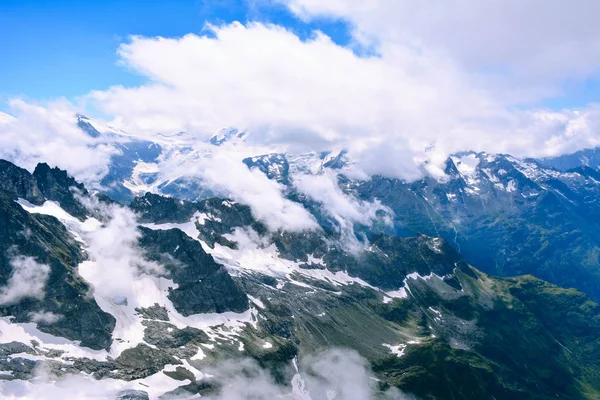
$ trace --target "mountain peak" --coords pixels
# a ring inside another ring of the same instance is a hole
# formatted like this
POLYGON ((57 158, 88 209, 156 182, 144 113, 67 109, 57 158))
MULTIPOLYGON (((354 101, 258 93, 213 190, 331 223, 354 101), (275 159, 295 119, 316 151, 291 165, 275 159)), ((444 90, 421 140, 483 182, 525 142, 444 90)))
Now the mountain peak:
POLYGON ((235 128, 222 128, 217 134, 212 136, 209 140, 209 143, 216 146, 220 146, 226 143, 244 142, 250 134, 246 131, 240 131, 235 128))

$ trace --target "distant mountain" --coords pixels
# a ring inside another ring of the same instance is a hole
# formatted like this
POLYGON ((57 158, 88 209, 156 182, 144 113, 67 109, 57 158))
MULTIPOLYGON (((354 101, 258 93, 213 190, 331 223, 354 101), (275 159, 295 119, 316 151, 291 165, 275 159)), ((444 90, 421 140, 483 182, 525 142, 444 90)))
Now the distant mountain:
POLYGON ((248 137, 248 133, 244 131, 239 131, 233 128, 225 128, 227 129, 222 129, 219 133, 213 136, 209 139, 209 143, 216 146, 220 146, 226 143, 242 142, 248 137))
MULTIPOLYGON (((291 399, 309 399, 316 389, 308 359, 335 346, 354 350, 368 361, 373 379, 372 398, 390 398, 390 387, 428 399, 596 399, 600 394, 600 306, 576 290, 557 287, 531 276, 494 278, 470 266, 448 240, 421 234, 403 237, 377 229, 369 231, 361 249, 347 250, 337 230, 318 229, 304 232, 272 231, 255 219, 249 206, 217 197, 194 202, 148 193, 133 200, 127 208, 102 195, 92 195, 65 172, 40 163, 33 174, 3 160, 0 165, 0 326, 0 393, 16 382, 33 380, 42 368, 56 380, 72 375, 88 382, 105 378, 107 394, 157 398, 190 398, 220 393, 232 381, 231 369, 218 369, 226 359, 244 365, 244 359, 254 360, 291 399)), ((381 178, 345 185, 351 193, 370 198, 376 194, 396 211, 395 231, 406 225, 413 210, 444 204, 439 222, 446 211, 461 212, 460 217, 478 220, 484 212, 509 205, 510 219, 519 224, 523 209, 535 216, 535 208, 545 207, 547 219, 565 212, 554 191, 563 176, 540 176, 540 168, 508 157, 468 153, 449 160, 447 182, 427 181, 411 185, 381 178), (416 202, 397 201, 412 196, 416 202)), ((511 226, 504 220, 482 225, 490 232, 511 226)), ((569 181, 575 188, 588 187, 579 178, 569 181)), ((283 178, 284 168, 272 170, 274 180, 283 178)), ((282 166, 281 157, 266 158, 282 166)), ((544 226, 542 221, 532 220, 531 226, 544 226)), ((462 247, 469 236, 454 242, 462 247)))
POLYGON ((523 161, 507 155, 466 153, 449 159, 446 166, 447 180, 424 179, 410 184, 380 176, 364 182, 345 182, 347 190, 362 199, 378 199, 394 211, 394 234, 411 235, 419 232, 444 237, 473 265, 488 273, 505 276, 531 274, 561 286, 578 288, 598 300, 600 296, 600 171, 585 167, 566 172, 545 168, 533 160, 523 161))
POLYGON ((556 169, 561 171, 565 171, 582 167, 588 167, 596 170, 600 169, 600 148, 594 148, 592 149, 586 149, 570 154, 558 156, 538 159, 538 161, 542 166, 556 169))
POLYGON ((344 177, 345 154, 340 153, 341 167, 334 169, 318 155, 300 157, 287 154, 273 154, 248 158, 245 162, 249 167, 258 168, 268 177, 288 186, 292 197, 294 192, 292 180, 295 171, 318 174, 328 168, 337 173, 340 186, 347 194, 366 201, 379 201, 393 211, 393 227, 383 229, 388 233, 405 237, 419 233, 443 237, 473 265, 488 273, 503 276, 530 274, 565 287, 574 287, 587 293, 598 301, 600 297, 600 171, 587 166, 580 166, 566 172, 544 167, 536 160, 520 160, 508 155, 466 152, 452 156, 446 162, 446 177, 442 179, 427 178, 411 183, 376 175, 365 182, 344 177))

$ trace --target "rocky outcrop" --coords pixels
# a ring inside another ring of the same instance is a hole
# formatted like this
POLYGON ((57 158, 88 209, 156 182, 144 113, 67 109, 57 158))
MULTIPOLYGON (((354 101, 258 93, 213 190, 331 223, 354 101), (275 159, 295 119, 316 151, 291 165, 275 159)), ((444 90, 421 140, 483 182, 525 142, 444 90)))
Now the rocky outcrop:
POLYGON ((27 263, 33 267, 47 269, 47 279, 40 283, 44 288, 38 294, 24 297, 21 301, 8 301, 0 305, 0 315, 14 317, 15 322, 31 322, 35 317, 39 329, 44 332, 80 341, 82 345, 94 349, 109 348, 112 342, 111 334, 115 324, 115 318, 101 310, 93 298, 87 295, 91 287, 76 273, 77 267, 86 257, 79 244, 61 223, 55 217, 39 214, 30 214, 14 201, 14 195, 0 191, 0 287, 7 285, 19 263, 27 263), (51 318, 36 318, 35 315, 51 315, 51 318))
POLYGON ((61 207, 72 215, 80 219, 84 219, 88 212, 84 205, 74 196, 78 195, 87 195, 88 193, 83 184, 79 183, 73 178, 67 174, 67 172, 56 167, 51 169, 47 163, 39 163, 32 174, 41 192, 46 199, 60 203, 61 207))
POLYGON ((116 397, 116 400, 149 400, 149 397, 147 392, 139 390, 123 390, 118 393, 116 397))
POLYGON ((168 296, 177 310, 184 315, 214 312, 221 313, 227 311, 241 312, 247 310, 248 306, 247 297, 240 286, 236 283, 222 266, 216 263, 212 257, 203 250, 199 242, 190 238, 179 229, 161 230, 152 230, 141 227, 142 236, 139 243, 148 259, 160 262, 168 272, 168 277, 174 281, 178 286, 170 291, 168 296))
POLYGON ((15 200, 19 197, 36 204, 41 204, 47 200, 59 201, 81 218, 85 215, 83 206, 76 200, 70 188, 85 194, 85 188, 76 182, 63 171, 40 164, 33 175, 5 161, 0 161, 0 184, 4 190, 0 190, 0 287, 6 286, 17 268, 22 268, 23 264, 46 271, 47 276, 35 274, 41 281, 40 293, 25 294, 17 302, 6 298, 0 305, 0 315, 13 317, 15 322, 36 322, 40 331, 78 341, 84 346, 94 349, 108 349, 112 342, 111 334, 115 324, 115 318, 100 309, 94 299, 87 295, 91 287, 76 273, 77 265, 87 258, 79 243, 61 222, 52 216, 28 213, 15 200))
POLYGON ((122 379, 131 380, 144 378, 154 374, 162 370, 166 364, 178 365, 182 362, 171 356, 167 353, 144 344, 139 344, 136 347, 123 351, 115 361, 118 370, 117 375, 122 379))
POLYGON ((13 194, 18 197, 22 198, 34 204, 39 205, 43 203, 45 199, 38 186, 36 181, 28 171, 4 160, 0 160, 0 189, 13 194))
POLYGON ((159 224, 168 222, 173 223, 181 223, 189 221, 193 214, 200 209, 197 204, 173 198, 150 193, 147 193, 142 196, 134 198, 129 207, 139 215, 140 222, 145 223, 154 223, 159 224))

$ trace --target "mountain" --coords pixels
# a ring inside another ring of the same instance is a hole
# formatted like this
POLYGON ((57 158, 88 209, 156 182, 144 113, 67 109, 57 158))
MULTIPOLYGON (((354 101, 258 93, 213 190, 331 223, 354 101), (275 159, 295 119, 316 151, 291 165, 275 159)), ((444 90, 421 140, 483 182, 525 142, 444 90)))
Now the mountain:
MULTIPOLYGON (((348 248, 343 231, 327 228, 327 214, 321 214, 322 227, 306 231, 272 230, 254 217, 251 207, 222 197, 191 201, 149 193, 135 198, 125 207, 104 195, 92 193, 61 170, 41 164, 31 173, 5 161, 0 162, 0 335, 0 393, 6 398, 66 388, 71 391, 90 389, 95 398, 192 398, 199 395, 239 398, 235 391, 260 398, 404 398, 409 395, 424 399, 594 399, 600 397, 600 306, 584 293, 550 284, 533 276, 493 277, 473 267, 462 256, 467 234, 454 241, 421 233, 412 235, 407 223, 427 225, 413 210, 433 210, 434 204, 476 221, 485 212, 510 205, 511 216, 495 224, 500 231, 514 218, 525 218, 539 206, 551 211, 558 221, 593 207, 568 207, 555 193, 571 194, 558 184, 564 176, 545 176, 519 170, 531 165, 505 157, 468 153, 449 163, 450 180, 408 184, 382 178, 344 184, 346 190, 364 198, 377 197, 394 208, 394 225, 372 225, 356 247, 348 248), (539 192, 519 199, 516 194, 539 192)), ((288 163, 291 170, 343 158, 314 155, 295 163, 287 157, 268 157, 263 165, 288 163)), ((593 190, 593 184, 577 177, 574 190, 593 190)), ((273 179, 283 178, 286 168, 275 168, 273 179)), ((309 203, 290 188, 289 197, 309 203)), ((533 220, 532 226, 543 226, 543 221, 533 220)))
POLYGON ((242 142, 248 137, 248 132, 243 131, 239 131, 233 127, 228 129, 222 129, 218 134, 214 135, 209 139, 209 143, 216 146, 220 146, 226 143, 238 142, 242 142))
POLYGON ((272 154, 245 159, 246 165, 261 170, 267 177, 287 186, 291 198, 301 201, 295 194, 293 179, 298 170, 319 175, 326 170, 333 171, 337 176, 339 187, 347 194, 363 201, 378 202, 392 210, 393 226, 384 229, 389 235, 410 236, 419 233, 443 237, 471 264, 488 273, 503 276, 530 274, 564 287, 573 287, 585 292, 596 300, 600 300, 600 235, 598 198, 600 200, 600 171, 586 166, 580 166, 567 172, 544 167, 537 160, 521 160, 508 155, 466 152, 452 156, 446 161, 445 178, 426 177, 413 183, 381 176, 374 176, 367 180, 348 179, 344 173, 349 161, 343 152, 338 159, 345 160, 334 168, 320 156, 313 156, 313 169, 304 167, 306 158, 297 164, 298 157, 285 154, 272 154))
MULTIPOLYGON (((305 174, 318 176, 326 172, 336 174, 339 186, 345 193, 363 201, 379 201, 393 212, 393 228, 382 228, 385 233, 402 236, 410 236, 420 233, 444 238, 472 265, 487 273, 502 276, 529 274, 561 286, 580 290, 600 301, 600 236, 598 199, 600 194, 599 149, 590 149, 559 157, 540 159, 519 159, 509 155, 466 152, 448 157, 445 170, 446 177, 435 179, 429 176, 412 183, 377 175, 366 180, 350 179, 344 174, 352 162, 346 151, 301 154, 274 153, 249 157, 243 161, 250 168, 259 170, 269 178, 283 185, 288 198, 310 209, 322 225, 333 229, 337 221, 327 220, 319 204, 298 193, 293 178, 305 174)), ((212 185, 205 183, 198 175, 181 173, 201 160, 211 156, 210 150, 196 150, 186 141, 164 138, 152 142, 140 140, 86 118, 106 135, 119 135, 115 145, 118 151, 112 158, 108 173, 101 183, 104 192, 116 201, 126 202, 149 191, 190 201, 199 201, 216 196, 212 185), (178 168, 163 168, 163 165, 176 165, 178 168)), ((216 147, 228 142, 244 141, 248 134, 234 129, 225 129, 207 141, 216 147)))
POLYGON ((600 229, 598 216, 600 193, 600 172, 585 166, 567 173, 545 168, 533 160, 523 161, 510 156, 467 153, 449 158, 446 169, 447 180, 438 180, 428 178, 412 183, 381 177, 361 182, 348 182, 349 191, 364 199, 378 199, 394 211, 394 232, 400 235, 409 235, 419 232, 444 237, 473 265, 488 273, 505 276, 531 274, 564 287, 573 287, 585 292, 595 299, 600 299, 600 229))
POLYGON ((593 148, 591 149, 584 149, 571 154, 568 154, 555 157, 550 157, 539 159, 538 161, 542 166, 556 169, 562 171, 566 171, 582 167, 588 167, 596 170, 600 169, 600 148, 593 148))

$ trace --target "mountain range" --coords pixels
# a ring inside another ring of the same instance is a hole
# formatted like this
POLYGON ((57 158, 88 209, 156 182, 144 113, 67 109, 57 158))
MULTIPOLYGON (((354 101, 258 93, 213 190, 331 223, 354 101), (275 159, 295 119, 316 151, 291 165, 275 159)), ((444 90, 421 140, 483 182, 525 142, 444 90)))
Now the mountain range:
MULTIPOLYGON (((293 177, 299 174, 317 175, 327 173, 334 176, 340 189, 346 194, 363 201, 377 201, 391 210, 392 225, 381 229, 386 233, 403 237, 420 233, 444 238, 472 265, 487 273, 502 276, 530 274, 561 286, 581 290, 596 300, 600 300, 600 168, 600 150, 590 148, 571 155, 542 159, 519 159, 509 155, 467 152, 454 155, 447 159, 443 178, 426 177, 413 182, 377 175, 365 180, 348 178, 344 173, 352 161, 345 151, 297 154, 273 153, 245 158, 244 162, 249 168, 256 169, 283 186, 287 198, 298 202, 320 216, 320 225, 336 225, 319 211, 320 204, 313 204, 295 188, 293 177)), ((172 173, 163 171, 163 165, 174 159, 180 165, 191 165, 207 155, 194 149, 187 141, 162 142, 130 139, 126 145, 118 144, 119 153, 112 157, 108 173, 101 182, 106 194, 117 201, 128 202, 136 195, 142 195, 148 191, 189 201, 199 201, 215 196, 212 186, 204 183, 202 177, 184 174, 179 167, 172 173)), ((248 134, 234 130, 226 130, 208 140, 211 144, 245 140, 248 134)))
MULTIPOLYGON (((348 152, 258 154, 243 159, 245 166, 277 185, 286 200, 306 210, 315 222, 313 229, 274 227, 250 205, 207 183, 203 175, 183 174, 173 164, 191 167, 212 154, 194 147, 187 133, 141 140, 79 115, 78 126, 90 136, 112 144, 115 150, 100 190, 80 184, 65 171, 40 163, 32 173, 5 160, 0 163, 0 394, 9 399, 70 384, 85 399, 88 392, 119 399, 191 398, 390 399, 595 399, 600 397, 600 212, 600 175, 597 149, 552 159, 519 159, 509 155, 465 152, 447 158, 444 177, 426 177, 412 182, 381 176, 360 180, 348 173, 353 162, 348 152), (349 219, 332 212, 326 200, 301 185, 303 175, 334 181, 336 193, 360 211, 349 219)), ((248 139, 248 133, 227 129, 206 143, 217 148, 248 139)))

